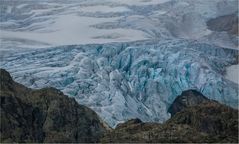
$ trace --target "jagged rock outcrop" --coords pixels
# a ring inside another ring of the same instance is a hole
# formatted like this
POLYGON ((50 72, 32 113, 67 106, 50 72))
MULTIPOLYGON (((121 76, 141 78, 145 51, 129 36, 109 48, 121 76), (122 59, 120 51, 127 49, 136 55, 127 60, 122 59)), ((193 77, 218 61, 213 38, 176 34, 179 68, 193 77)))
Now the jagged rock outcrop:
POLYGON ((168 125, 173 125, 178 124, 183 125, 187 125, 199 132, 205 133, 211 137, 211 141, 208 142, 238 142, 238 110, 229 107, 221 104, 215 101, 207 101, 195 106, 189 107, 176 114, 170 119, 167 122, 168 125))
POLYGON ((208 133, 211 135, 219 135, 223 137, 229 137, 233 138, 234 136, 235 140, 236 140, 238 133, 238 110, 229 107, 221 104, 216 101, 208 99, 203 95, 195 90, 188 90, 183 92, 182 93, 182 94, 176 98, 172 105, 170 106, 169 111, 172 115, 173 116, 171 119, 166 122, 169 124, 185 124, 189 125, 194 128, 198 131, 208 133))
POLYGON ((183 109, 188 107, 197 105, 203 102, 209 101, 209 99, 199 92, 195 90, 186 90, 188 91, 183 91, 181 95, 176 98, 170 107, 169 106, 168 112, 171 113, 171 116, 175 115, 178 112, 182 111, 183 109))
POLYGON ((207 134, 203 133, 200 132, 193 128, 188 125, 182 124, 174 124, 170 125, 166 124, 152 123, 149 122, 145 123, 144 122, 138 123, 125 122, 122 126, 118 126, 112 131, 107 133, 101 140, 101 142, 123 143, 127 143, 131 142, 136 143, 161 143, 182 142, 205 142, 205 139, 210 139, 210 138, 207 134))
POLYGON ((165 142, 169 143, 172 142, 198 142, 196 143, 203 142, 234 142, 234 143, 238 142, 238 110, 229 107, 212 100, 208 99, 198 92, 194 90, 189 90, 183 92, 174 102, 171 107, 172 111, 175 107, 175 114, 168 121, 163 124, 155 123, 146 123, 142 122, 138 119, 134 119, 119 125, 111 132, 106 133, 101 140, 103 142, 160 142, 165 142))
POLYGON ((194 90, 185 91, 179 96, 175 100, 170 108, 174 113, 170 119, 163 124, 148 122, 143 122, 139 119, 133 119, 121 124, 118 124, 114 130, 112 130, 103 123, 94 111, 84 106, 80 105, 74 100, 66 96, 58 90, 53 88, 47 88, 38 90, 34 90, 24 87, 24 86, 13 81, 10 75, 7 71, 0 69, 0 79, 1 85, 0 89, 1 107, 1 126, 0 130, 1 138, 1 142, 142 142, 216 142, 238 142, 238 110, 231 108, 216 101, 208 99, 200 93, 194 90))
POLYGON ((238 29, 238 17, 237 13, 233 13, 235 14, 231 14, 223 16, 217 17, 213 19, 209 19, 211 20, 207 21, 207 25, 209 28, 210 29, 214 31, 225 31, 231 34, 237 35, 239 34, 238 29))
POLYGON ((100 138, 107 129, 95 112, 88 108, 84 106, 80 105, 72 98, 67 97, 63 93, 56 89, 52 88, 46 88, 37 90, 33 90, 25 87, 24 86, 13 81, 10 75, 6 70, 0 69, 0 79, 1 85, 0 89, 1 105, 1 126, 0 131, 1 139, 0 137, 1 142, 98 142, 100 138))

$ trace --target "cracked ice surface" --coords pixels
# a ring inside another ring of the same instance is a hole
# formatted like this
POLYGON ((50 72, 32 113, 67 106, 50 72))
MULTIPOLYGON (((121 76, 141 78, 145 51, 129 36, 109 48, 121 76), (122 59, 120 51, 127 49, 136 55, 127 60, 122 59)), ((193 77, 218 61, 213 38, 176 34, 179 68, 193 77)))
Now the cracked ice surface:
POLYGON ((139 118, 145 121, 163 122, 171 116, 167 113, 167 109, 178 94, 187 89, 197 89, 210 98, 232 106, 237 108, 238 96, 238 85, 235 83, 224 78, 224 74, 226 67, 236 62, 237 50, 226 49, 210 45, 187 40, 164 40, 156 41, 143 41, 123 43, 96 44, 82 45, 74 45, 34 50, 2 56, 1 67, 10 71, 16 81, 32 88, 41 88, 47 86, 56 87, 75 99, 81 104, 88 106, 97 112, 110 126, 114 126, 118 123, 131 118, 139 118))

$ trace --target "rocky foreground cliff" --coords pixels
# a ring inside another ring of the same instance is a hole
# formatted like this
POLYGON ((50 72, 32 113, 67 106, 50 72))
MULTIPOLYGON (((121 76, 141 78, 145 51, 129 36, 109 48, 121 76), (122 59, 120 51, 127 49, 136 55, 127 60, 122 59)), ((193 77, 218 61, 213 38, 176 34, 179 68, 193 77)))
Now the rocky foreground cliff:
POLYGON ((116 128, 112 130, 99 118, 95 112, 88 108, 79 104, 73 99, 66 96, 58 90, 53 88, 46 88, 38 90, 33 90, 25 87, 13 81, 10 75, 7 71, 0 69, 0 81, 1 115, 0 142, 63 142, 103 142, 107 143, 118 142, 162 142, 160 143, 169 142, 238 142, 238 110, 229 107, 207 98, 200 93, 194 90, 185 91, 179 96, 175 100, 168 110, 172 116, 169 120, 162 124, 157 123, 143 122, 139 119, 133 119, 121 124, 118 124, 116 128))
POLYGON ((184 92, 179 96, 178 96, 170 107, 169 110, 172 116, 169 120, 162 124, 156 123, 145 123, 138 119, 134 119, 118 125, 113 131, 107 133, 101 140, 103 142, 134 142, 155 143, 159 142, 166 143, 176 142, 187 143, 193 143, 191 142, 202 143, 208 142, 225 143, 229 142, 238 143, 238 111, 225 105, 223 105, 215 101, 208 99, 200 93, 194 90, 189 90, 184 92))
POLYGON ((84 106, 80 105, 72 98, 67 97, 63 93, 56 89, 52 88, 46 88, 38 90, 34 90, 27 88, 20 84, 14 82, 8 72, 2 69, 0 71, 0 79, 1 85, 0 89, 1 105, 1 129, 0 127, 1 142, 98 142, 103 133, 106 131, 106 127, 105 127, 100 119, 95 112, 88 108, 84 106))

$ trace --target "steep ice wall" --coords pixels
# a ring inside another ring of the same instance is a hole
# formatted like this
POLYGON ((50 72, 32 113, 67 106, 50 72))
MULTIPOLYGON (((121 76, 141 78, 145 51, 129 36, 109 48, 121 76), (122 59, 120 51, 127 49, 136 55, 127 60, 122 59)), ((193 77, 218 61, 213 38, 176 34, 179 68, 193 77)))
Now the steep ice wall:
POLYGON ((15 80, 33 88, 39 88, 47 86, 52 86, 75 98, 79 103, 90 107, 96 111, 110 126, 114 126, 120 122, 132 118, 139 118, 145 121, 150 121, 163 122, 170 117, 166 110, 178 94, 187 89, 197 89, 210 98, 232 106, 237 107, 238 101, 238 85, 224 78, 225 68, 236 61, 237 50, 233 50, 221 48, 211 45, 198 43, 198 42, 182 40, 161 40, 159 41, 143 41, 127 43, 116 43, 97 45, 76 45, 37 50, 5 56, 0 63, 2 68, 5 68, 13 74, 15 80))

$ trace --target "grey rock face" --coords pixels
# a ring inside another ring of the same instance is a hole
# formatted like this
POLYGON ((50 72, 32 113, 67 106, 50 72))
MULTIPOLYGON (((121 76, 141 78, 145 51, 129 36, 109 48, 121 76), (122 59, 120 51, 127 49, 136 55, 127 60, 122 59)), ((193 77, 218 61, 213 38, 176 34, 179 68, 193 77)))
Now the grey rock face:
POLYGON ((143 143, 141 142, 148 143, 146 142, 155 143, 220 143, 227 143, 229 142, 238 143, 238 110, 232 108, 214 101, 209 100, 200 93, 194 90, 185 91, 175 100, 174 105, 177 103, 178 108, 182 108, 178 106, 182 106, 184 107, 169 119, 169 120, 162 124, 149 122, 142 122, 138 119, 133 119, 117 125, 115 129, 109 132, 107 132, 101 140, 103 142, 123 142, 127 143, 131 142, 136 143, 138 142, 143 143))
POLYGON ((213 19, 209 19, 211 20, 207 21, 207 25, 209 28, 210 29, 214 31, 225 31, 231 34, 238 35, 238 17, 237 13, 232 14, 218 17, 213 19))
POLYGON ((19 84, 14 82, 7 71, 0 69, 0 79, 1 85, 0 89, 1 105, 1 127, 0 131, 1 137, 1 142, 98 142, 100 137, 106 132, 106 128, 103 123, 94 111, 84 106, 80 105, 73 99, 66 96, 58 90, 53 88, 47 88, 36 90, 29 89, 19 84))
POLYGON ((179 112, 188 107, 197 105, 204 102, 210 101, 209 99, 199 92, 195 90, 186 90, 188 91, 183 91, 181 95, 177 96, 177 97, 169 108, 168 110, 169 114, 170 112, 172 117, 174 115, 178 112, 179 112))

